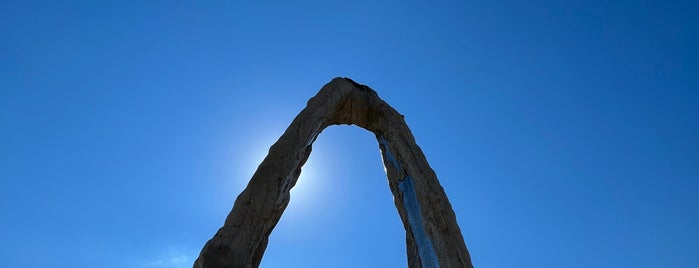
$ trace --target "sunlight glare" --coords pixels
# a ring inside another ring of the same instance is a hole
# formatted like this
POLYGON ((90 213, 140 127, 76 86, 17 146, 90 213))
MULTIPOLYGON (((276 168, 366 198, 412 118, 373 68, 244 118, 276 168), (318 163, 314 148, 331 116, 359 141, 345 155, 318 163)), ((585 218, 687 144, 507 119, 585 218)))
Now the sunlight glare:
MULTIPOLYGON (((296 184, 291 190, 290 194, 291 198, 290 203, 284 213, 285 217, 294 218, 305 215, 312 210, 313 204, 320 198, 319 185, 322 184, 320 178, 322 174, 322 165, 320 157, 315 157, 319 154, 323 153, 314 148, 312 153, 308 160, 304 165, 296 184)), ((254 173, 267 155, 270 147, 279 138, 269 135, 265 136, 258 136, 256 141, 239 145, 241 157, 236 158, 241 162, 237 166, 236 170, 237 184, 241 191, 245 188, 254 173)))

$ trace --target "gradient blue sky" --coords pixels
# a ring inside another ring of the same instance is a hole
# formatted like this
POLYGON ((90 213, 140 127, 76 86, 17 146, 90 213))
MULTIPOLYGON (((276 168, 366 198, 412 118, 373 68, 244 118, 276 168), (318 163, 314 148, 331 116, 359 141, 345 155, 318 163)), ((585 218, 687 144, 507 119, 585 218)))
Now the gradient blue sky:
MULTIPOLYGON (((374 89, 404 116, 450 198, 476 267, 699 267, 699 165, 698 8, 694 1, 395 1, 322 1, 241 3, 236 1, 1 1, 0 6, 0 256, 3 267, 190 267, 202 246, 222 224, 233 203, 269 147, 320 87, 335 76, 347 76, 374 89)), ((394 207, 373 135, 357 127, 335 126, 321 133, 286 212, 273 233, 261 267, 406 267, 404 230, 394 207)))

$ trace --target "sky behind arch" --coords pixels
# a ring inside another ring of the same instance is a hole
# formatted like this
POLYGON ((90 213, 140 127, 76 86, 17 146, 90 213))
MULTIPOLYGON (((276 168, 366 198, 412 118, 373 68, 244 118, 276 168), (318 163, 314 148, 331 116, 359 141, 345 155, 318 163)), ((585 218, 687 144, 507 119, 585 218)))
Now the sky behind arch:
MULTIPOLYGON (((450 198, 476 267, 697 267, 699 164, 699 91, 696 83, 698 26, 692 1, 453 1, 357 1, 254 2, 213 1, 202 3, 151 1, 5 1, 0 6, 0 255, 8 267, 189 267, 205 242, 214 234, 265 152, 319 88, 335 76, 347 76, 376 90, 381 97, 403 114, 450 198)), ((355 127, 338 126, 326 129, 319 138, 288 210, 273 233, 262 267, 356 267, 356 260, 366 260, 373 267, 405 267, 404 232, 389 192, 376 142, 370 133, 355 127)))

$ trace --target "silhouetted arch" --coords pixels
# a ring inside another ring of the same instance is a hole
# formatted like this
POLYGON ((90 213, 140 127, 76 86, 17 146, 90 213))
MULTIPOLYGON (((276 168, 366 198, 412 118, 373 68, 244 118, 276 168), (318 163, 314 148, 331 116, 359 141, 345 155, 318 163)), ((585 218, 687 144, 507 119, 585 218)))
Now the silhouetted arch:
POLYGON ((321 89, 307 104, 276 143, 270 147, 269 152, 252 177, 246 188, 238 197, 223 226, 206 244, 194 264, 194 268, 258 267, 267 245, 268 237, 279 220, 290 199, 289 193, 299 177, 302 167, 310 155, 313 142, 321 131, 330 125, 353 124, 373 132, 379 144, 391 191, 405 229, 409 267, 472 267, 471 260, 453 211, 444 191, 405 122, 402 115, 378 97, 375 91, 348 78, 335 78, 321 89))

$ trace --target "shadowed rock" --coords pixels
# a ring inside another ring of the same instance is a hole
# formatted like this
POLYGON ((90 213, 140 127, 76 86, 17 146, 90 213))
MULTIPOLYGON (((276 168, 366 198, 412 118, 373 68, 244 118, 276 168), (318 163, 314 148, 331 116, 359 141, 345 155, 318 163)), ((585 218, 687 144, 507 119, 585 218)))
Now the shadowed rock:
POLYGON ((310 155, 312 144, 320 132, 328 126, 342 124, 354 124, 374 133, 379 144, 391 191, 406 232, 407 255, 409 267, 472 267, 470 257, 450 204, 437 178, 417 144, 402 115, 378 97, 376 92, 347 78, 335 78, 309 100, 306 107, 300 112, 277 142, 271 146, 267 155, 252 177, 246 188, 238 197, 223 226, 206 244, 194 264, 194 268, 258 267, 265 251, 269 236, 289 202, 291 188, 295 185, 304 164, 310 155))

